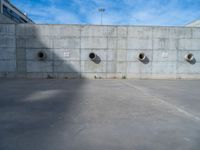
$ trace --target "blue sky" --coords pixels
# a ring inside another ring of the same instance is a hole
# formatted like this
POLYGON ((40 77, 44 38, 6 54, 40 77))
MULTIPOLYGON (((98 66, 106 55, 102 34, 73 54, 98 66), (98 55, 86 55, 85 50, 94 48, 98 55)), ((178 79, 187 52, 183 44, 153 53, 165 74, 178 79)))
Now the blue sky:
POLYGON ((98 12, 98 8, 105 8, 106 10, 103 16, 103 24, 116 25, 116 24, 125 25, 164 25, 169 26, 184 25, 192 21, 200 18, 200 0, 11 0, 12 4, 13 3, 24 12, 25 12, 37 23, 62 24, 100 24, 100 13, 98 12))

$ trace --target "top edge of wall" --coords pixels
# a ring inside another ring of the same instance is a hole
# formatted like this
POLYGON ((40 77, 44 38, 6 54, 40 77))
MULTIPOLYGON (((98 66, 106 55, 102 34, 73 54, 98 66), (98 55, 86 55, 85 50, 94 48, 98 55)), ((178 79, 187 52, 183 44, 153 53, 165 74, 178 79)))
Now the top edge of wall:
MULTIPOLYGON (((169 26, 165 25, 167 26, 152 25, 106 25, 90 24, 25 24, 21 23, 23 24, 13 24, 15 25, 28 25, 33 26, 42 25, 57 26, 81 26, 79 27, 84 26, 82 27, 87 26, 95 26, 110 27, 142 27, 157 28, 189 28, 189 29, 193 28, 197 28, 199 29, 200 27, 196 27, 182 26, 169 26)), ((11 24, 13 23, 0 23, 1 24, 11 24)))

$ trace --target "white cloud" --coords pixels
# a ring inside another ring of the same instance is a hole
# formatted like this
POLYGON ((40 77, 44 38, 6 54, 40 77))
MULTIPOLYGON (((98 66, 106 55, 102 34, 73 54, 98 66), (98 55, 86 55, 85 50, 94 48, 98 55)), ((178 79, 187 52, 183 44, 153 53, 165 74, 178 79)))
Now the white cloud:
POLYGON ((102 7, 106 9, 106 11, 103 15, 103 24, 115 24, 142 25, 183 25, 191 21, 200 17, 199 6, 197 6, 199 0, 182 0, 184 1, 176 0, 115 0, 55 0, 45 0, 49 5, 43 5, 39 3, 33 2, 29 1, 25 3, 18 0, 14 0, 18 6, 25 9, 28 14, 38 23, 45 23, 66 24, 64 23, 73 24, 81 23, 92 24, 100 24, 100 14, 97 9, 102 7), (65 5, 66 9, 57 4, 65 5))
POLYGON ((31 16, 32 16, 37 20, 34 20, 38 23, 50 23, 61 24, 70 23, 75 24, 80 23, 78 16, 77 16, 74 14, 68 11, 56 8, 52 6, 50 7, 37 7, 32 9, 35 10, 30 12, 31 16))

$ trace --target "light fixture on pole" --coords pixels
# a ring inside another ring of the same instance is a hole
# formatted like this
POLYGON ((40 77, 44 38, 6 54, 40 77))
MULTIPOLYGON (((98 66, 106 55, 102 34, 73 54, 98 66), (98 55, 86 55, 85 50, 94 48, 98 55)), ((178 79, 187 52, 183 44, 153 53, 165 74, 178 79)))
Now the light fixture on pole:
POLYGON ((103 22, 102 18, 103 20, 102 16, 103 18, 103 15, 104 11, 105 13, 105 8, 99 8, 99 12, 101 13, 101 26, 103 22))

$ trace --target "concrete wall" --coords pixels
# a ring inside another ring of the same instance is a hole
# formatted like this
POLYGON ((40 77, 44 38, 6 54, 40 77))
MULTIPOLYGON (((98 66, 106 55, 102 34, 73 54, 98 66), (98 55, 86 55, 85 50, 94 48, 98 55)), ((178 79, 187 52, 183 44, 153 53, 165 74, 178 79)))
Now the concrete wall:
POLYGON ((18 77, 47 78, 47 77, 64 78, 117 78, 196 78, 200 78, 200 28, 172 27, 148 27, 126 26, 97 26, 65 25, 35 25, 20 24, 16 25, 1 25, 0 28, 1 39, 0 43, 1 48, 0 55, 1 62, 0 67, 1 76, 9 76, 14 75, 18 77), (95 52, 100 58, 100 63, 95 63, 89 59, 89 52, 95 52), (196 60, 192 63, 187 62, 183 57, 188 53, 193 53, 196 60), (36 54, 40 51, 44 51, 47 55, 47 59, 44 61, 39 61, 36 54), (144 52, 148 59, 144 63, 139 61, 137 57, 140 52, 144 52))
POLYGON ((15 22, 9 18, 0 13, 0 24, 7 23, 8 24, 12 23, 15 24, 15 22))
POLYGON ((197 21, 194 21, 186 25, 186 27, 200 27, 200 20, 195 20, 197 21))
POLYGON ((16 54, 15 56, 16 50, 16 46, 15 29, 15 25, 13 24, 0 24, 0 73, 1 73, 0 75, 4 77, 14 77, 16 73, 16 54))

